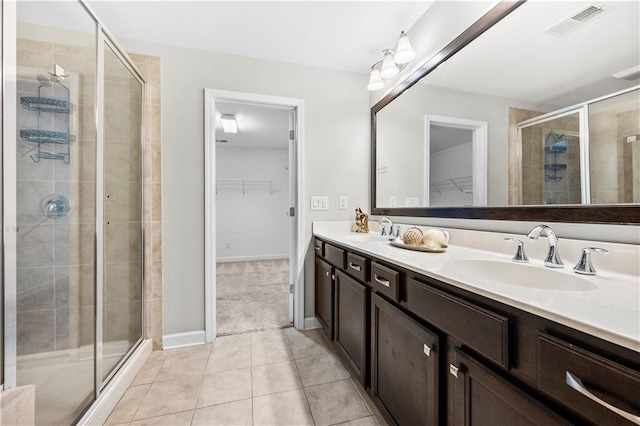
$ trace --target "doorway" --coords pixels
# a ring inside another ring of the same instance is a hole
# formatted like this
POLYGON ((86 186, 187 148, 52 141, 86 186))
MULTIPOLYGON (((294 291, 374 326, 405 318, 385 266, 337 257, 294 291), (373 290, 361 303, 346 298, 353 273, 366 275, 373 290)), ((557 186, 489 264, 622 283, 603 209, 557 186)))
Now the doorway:
POLYGON ((488 123, 484 121, 478 121, 461 118, 430 115, 425 115, 425 125, 424 154, 425 158, 424 179, 424 207, 487 206, 487 143, 488 123))
POLYGON ((301 127, 302 101, 254 94, 205 89, 205 193, 205 287, 206 341, 213 341, 216 336, 289 326, 304 327, 302 279, 303 254, 299 253, 302 220, 298 213, 301 198, 300 165, 302 156, 301 127), (223 119, 234 128, 223 129, 223 119))

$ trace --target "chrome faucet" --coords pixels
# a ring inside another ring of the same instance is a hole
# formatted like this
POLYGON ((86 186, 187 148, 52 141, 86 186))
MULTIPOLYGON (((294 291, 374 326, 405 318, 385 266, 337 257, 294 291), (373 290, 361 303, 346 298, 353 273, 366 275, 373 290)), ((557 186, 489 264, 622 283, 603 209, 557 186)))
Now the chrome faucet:
POLYGON ((387 234, 385 226, 387 223, 389 226, 389 235, 391 235, 393 230, 393 224, 391 220, 387 217, 382 217, 378 222, 381 227, 381 236, 387 236, 387 234))
POLYGON ((551 268, 563 268, 564 265, 559 255, 558 240, 553 230, 549 226, 545 225, 538 225, 529 232, 527 236, 531 239, 537 240, 542 232, 544 232, 548 239, 549 247, 548 252, 544 261, 544 265, 551 268))

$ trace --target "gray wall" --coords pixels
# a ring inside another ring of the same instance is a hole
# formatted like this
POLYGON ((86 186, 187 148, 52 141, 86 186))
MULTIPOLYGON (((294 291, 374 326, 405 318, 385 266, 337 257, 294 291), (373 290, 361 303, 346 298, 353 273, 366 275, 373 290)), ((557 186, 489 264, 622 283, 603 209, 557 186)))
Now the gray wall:
POLYGON ((205 88, 255 93, 301 99, 305 102, 305 160, 302 171, 306 196, 304 240, 308 242, 305 273, 306 289, 305 316, 313 316, 313 250, 309 250, 312 220, 352 220, 355 206, 368 207, 369 110, 366 75, 335 71, 131 40, 119 40, 128 52, 160 56, 162 61, 163 218, 164 335, 204 329, 204 125, 203 92, 205 88), (326 195, 330 197, 330 211, 310 212, 308 199, 312 195, 326 195), (337 208, 339 195, 349 196, 349 209, 341 212, 337 208))

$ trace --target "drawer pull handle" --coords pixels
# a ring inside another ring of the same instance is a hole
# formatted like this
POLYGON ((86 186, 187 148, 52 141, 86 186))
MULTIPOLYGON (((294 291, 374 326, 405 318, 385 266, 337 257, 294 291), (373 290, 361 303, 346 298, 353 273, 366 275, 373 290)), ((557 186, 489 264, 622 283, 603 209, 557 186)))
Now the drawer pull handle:
POLYGON ((350 268, 355 270, 356 271, 360 272, 361 270, 361 266, 350 262, 349 265, 350 268))
POLYGON ((566 384, 573 389, 595 402, 599 404, 633 423, 640 425, 640 416, 636 416, 612 405, 601 399, 589 391, 579 378, 568 371, 566 371, 566 384))
POLYGON ((452 364, 450 364, 449 369, 450 374, 456 378, 458 378, 458 373, 459 369, 455 366, 452 364))
POLYGON ((386 287, 390 287, 390 282, 391 281, 380 278, 377 274, 374 274, 374 280, 386 287))
POLYGON ((423 347, 423 351, 429 358, 431 355, 431 353, 432 349, 426 344, 424 344, 423 347))
POLYGON ((315 250, 318 251, 322 250, 321 249, 321 247, 319 246, 315 246, 315 250))
POLYGON ((326 272, 326 276, 329 277, 330 275, 330 273, 328 272, 326 272))

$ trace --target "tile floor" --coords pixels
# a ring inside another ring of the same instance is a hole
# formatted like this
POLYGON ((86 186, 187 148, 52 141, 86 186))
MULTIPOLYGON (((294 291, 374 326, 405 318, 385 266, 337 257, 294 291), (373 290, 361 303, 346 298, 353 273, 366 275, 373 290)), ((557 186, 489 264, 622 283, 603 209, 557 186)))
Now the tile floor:
POLYGON ((301 332, 291 328, 218 337, 213 344, 170 350, 153 352, 106 422, 110 425, 128 424, 133 425, 334 425, 339 424, 365 426, 387 425, 361 386, 351 378, 333 351, 333 347, 317 329, 301 332))

